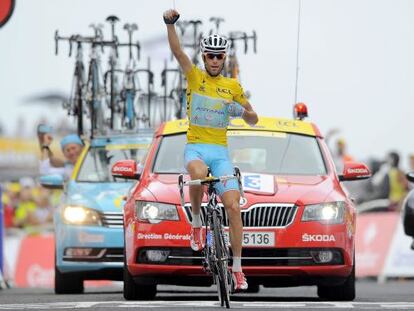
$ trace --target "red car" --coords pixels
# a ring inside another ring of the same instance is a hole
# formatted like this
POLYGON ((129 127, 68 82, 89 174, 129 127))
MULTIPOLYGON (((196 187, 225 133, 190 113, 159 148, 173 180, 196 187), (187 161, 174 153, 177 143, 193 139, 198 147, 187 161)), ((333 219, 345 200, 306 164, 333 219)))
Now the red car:
MULTIPOLYGON (((356 213, 354 205, 340 182, 368 178, 370 174, 368 167, 361 163, 348 162, 340 176, 336 173, 331 156, 321 134, 314 124, 294 119, 282 119, 261 117, 256 126, 249 126, 240 119, 232 119, 228 130, 229 151, 234 164, 241 169, 245 195, 241 202, 241 213, 244 225, 242 264, 249 284, 250 292, 257 292, 260 285, 271 287, 317 285, 319 298, 329 300, 353 300, 355 296, 355 275, 354 246, 356 213)), ((181 206, 177 181, 179 173, 185 173, 183 155, 186 138, 187 123, 184 119, 165 123, 157 130, 145 160, 139 164, 131 160, 117 162, 112 169, 113 176, 139 180, 130 190, 124 209, 125 262, 124 267, 124 298, 129 299, 154 299, 157 284, 170 284, 192 286, 210 286, 213 279, 202 270, 202 253, 193 251, 190 246, 191 205, 181 206)), ((185 202, 190 202, 187 191, 185 202)), ((226 227, 229 220, 225 217, 226 227)))

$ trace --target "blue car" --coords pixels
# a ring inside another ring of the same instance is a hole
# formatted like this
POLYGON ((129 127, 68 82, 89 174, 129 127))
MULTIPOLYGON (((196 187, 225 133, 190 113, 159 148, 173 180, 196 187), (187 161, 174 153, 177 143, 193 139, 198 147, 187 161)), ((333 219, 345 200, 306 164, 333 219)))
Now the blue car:
POLYGON ((64 192, 60 206, 56 209, 54 217, 55 237, 55 294, 82 293, 84 289, 83 280, 122 280, 124 239, 123 238, 123 198, 134 184, 124 179, 116 179, 112 177, 111 172, 112 165, 117 161, 125 159, 133 159, 139 162, 143 161, 152 138, 153 132, 149 130, 138 134, 102 137, 96 138, 86 145, 75 167, 71 179, 63 183, 63 177, 58 175, 41 176, 41 184, 49 188, 64 187, 64 192))

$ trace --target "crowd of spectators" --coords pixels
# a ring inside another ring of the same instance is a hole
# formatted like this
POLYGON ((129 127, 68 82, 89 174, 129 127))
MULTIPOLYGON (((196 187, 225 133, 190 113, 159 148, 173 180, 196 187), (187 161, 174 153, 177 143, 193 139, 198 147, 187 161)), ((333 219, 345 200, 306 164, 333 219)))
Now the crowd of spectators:
POLYGON ((53 215, 54 209, 59 203, 61 195, 61 191, 57 190, 50 190, 40 186, 35 180, 29 177, 25 177, 16 182, 10 182, 2 184, 2 200, 4 216, 4 223, 6 230, 6 234, 15 234, 20 232, 26 234, 34 234, 53 229, 53 215))
MULTIPOLYGON (((395 151, 391 151, 386 154, 384 158, 372 158, 365 161, 371 171, 372 177, 367 180, 355 182, 346 182, 345 185, 355 200, 357 204, 377 200, 388 200, 388 210, 393 211, 399 211, 406 196, 409 190, 414 188, 414 185, 408 182, 405 176, 407 172, 414 172, 414 153, 410 155, 408 160, 409 166, 406 172, 400 167, 402 160, 399 153, 395 151)), ((334 142, 331 141, 333 136, 340 131, 335 129, 328 132, 326 136, 326 140, 330 149, 338 173, 341 173, 345 162, 355 160, 351 155, 347 153, 347 146, 344 137, 337 137, 334 142)))

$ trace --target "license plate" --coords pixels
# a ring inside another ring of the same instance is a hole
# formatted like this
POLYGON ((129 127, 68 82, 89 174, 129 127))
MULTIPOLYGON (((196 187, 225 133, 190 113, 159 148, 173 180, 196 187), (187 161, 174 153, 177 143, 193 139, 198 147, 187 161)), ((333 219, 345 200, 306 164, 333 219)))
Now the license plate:
MULTIPOLYGON (((275 233, 273 232, 253 232, 249 231, 243 233, 243 246, 256 247, 274 247, 275 245, 275 233)), ((225 232, 227 240, 229 238, 228 236, 228 232, 225 232)))

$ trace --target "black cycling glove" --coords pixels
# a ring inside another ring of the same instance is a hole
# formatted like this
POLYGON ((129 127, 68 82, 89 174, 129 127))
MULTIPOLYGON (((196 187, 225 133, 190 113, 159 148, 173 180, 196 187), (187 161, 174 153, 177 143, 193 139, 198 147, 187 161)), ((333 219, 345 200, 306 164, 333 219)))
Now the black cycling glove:
POLYGON ((165 17, 165 16, 163 17, 164 19, 165 24, 175 24, 175 22, 179 19, 180 15, 179 14, 170 19, 165 17))

